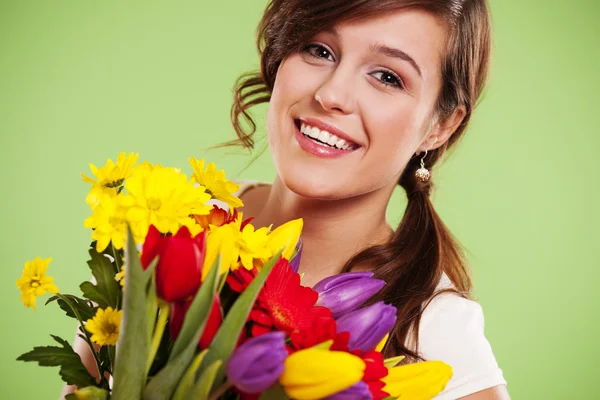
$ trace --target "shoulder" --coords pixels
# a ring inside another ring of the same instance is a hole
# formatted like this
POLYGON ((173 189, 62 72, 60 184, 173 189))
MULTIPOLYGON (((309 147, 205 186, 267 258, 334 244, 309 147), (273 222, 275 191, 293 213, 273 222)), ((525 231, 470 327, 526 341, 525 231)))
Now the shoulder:
MULTIPOLYGON (((453 368, 453 377, 448 383, 444 392, 439 395, 436 400, 456 399, 494 386, 506 384, 501 370, 498 365, 489 342, 484 333, 484 317, 482 308, 478 302, 461 297, 455 293, 445 292, 435 297, 426 307, 423 313, 419 329, 419 353, 426 360, 440 360, 445 362, 453 368)), ((444 289, 448 282, 442 281, 439 288, 444 289)))

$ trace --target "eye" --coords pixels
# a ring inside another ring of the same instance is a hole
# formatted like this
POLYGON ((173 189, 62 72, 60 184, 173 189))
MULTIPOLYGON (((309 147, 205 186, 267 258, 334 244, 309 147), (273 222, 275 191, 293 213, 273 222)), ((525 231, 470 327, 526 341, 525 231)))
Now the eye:
POLYGON ((387 70, 381 70, 375 72, 371 74, 373 76, 382 84, 387 87, 392 86, 400 89, 404 89, 404 84, 402 80, 398 75, 391 71, 387 70))
POLYGON ((333 55, 325 46, 318 44, 314 43, 310 43, 303 48, 302 51, 316 58, 322 58, 327 59, 331 61, 336 61, 333 59, 333 55))

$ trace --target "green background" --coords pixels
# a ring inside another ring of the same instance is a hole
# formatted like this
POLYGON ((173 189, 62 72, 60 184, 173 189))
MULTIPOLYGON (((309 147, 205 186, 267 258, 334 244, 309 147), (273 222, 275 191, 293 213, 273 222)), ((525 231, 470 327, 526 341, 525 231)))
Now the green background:
MULTIPOLYGON (((75 325, 56 307, 42 307, 44 299, 38 299, 38 311, 23 308, 14 281, 20 276, 24 261, 38 256, 55 258, 49 270, 62 292, 78 292, 77 284, 90 276, 85 262, 90 233, 82 225, 89 212, 84 200, 89 186, 80 180, 79 171, 88 172, 88 161, 100 166, 123 150, 136 152, 153 163, 186 167, 188 156, 207 157, 235 178, 272 180, 275 173, 268 152, 246 170, 242 170, 251 157, 238 150, 205 151, 206 147, 234 137, 229 118, 232 84, 239 74, 259 66, 253 35, 266 0, 208 1, 0 1, 0 150, 1 189, 0 206, 2 272, 0 298, 3 309, 0 347, 1 399, 55 399, 61 388, 57 370, 14 361, 17 356, 33 346, 51 344, 50 332, 72 340, 75 325)), ((492 78, 465 140, 434 176, 438 188, 433 199, 444 220, 467 248, 474 272, 476 294, 486 314, 486 332, 515 399, 593 399, 599 375, 600 338, 597 245, 600 220, 598 104, 600 60, 599 3, 592 1, 491 0, 496 37, 492 78)), ((400 221, 404 203, 402 193, 397 193, 389 213, 392 222, 400 221)), ((256 110, 260 133, 264 133, 265 106, 256 110)))

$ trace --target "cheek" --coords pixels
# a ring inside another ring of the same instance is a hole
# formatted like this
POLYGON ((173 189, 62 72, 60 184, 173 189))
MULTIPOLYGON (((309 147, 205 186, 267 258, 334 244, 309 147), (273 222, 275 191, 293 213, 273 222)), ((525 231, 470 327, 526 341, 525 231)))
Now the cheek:
POLYGON ((423 124, 423 119, 417 107, 410 100, 404 99, 386 107, 374 107, 375 103, 370 103, 370 111, 364 110, 364 115, 369 114, 363 120, 369 136, 369 147, 368 151, 369 163, 375 170, 387 169, 387 173, 395 176, 400 174, 418 147, 424 135, 423 124))

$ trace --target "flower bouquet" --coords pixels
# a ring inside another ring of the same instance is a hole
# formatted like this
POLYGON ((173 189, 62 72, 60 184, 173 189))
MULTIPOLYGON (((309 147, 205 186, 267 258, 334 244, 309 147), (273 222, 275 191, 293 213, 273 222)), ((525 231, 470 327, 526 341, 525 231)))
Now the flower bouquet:
POLYGON ((340 274, 321 281, 313 288, 302 286, 298 268, 302 250, 301 239, 302 220, 291 221, 274 229, 267 227, 257 229, 237 210, 243 203, 234 194, 239 188, 211 163, 189 159, 195 174, 190 179, 178 169, 143 163, 136 166, 138 155, 123 153, 100 168, 90 165, 94 177, 82 176, 92 186, 86 200, 93 212, 84 225, 92 229, 89 266, 94 279, 81 283, 81 296, 61 293, 46 273, 50 259, 26 262, 22 277, 17 282, 24 305, 35 308, 36 298, 48 292, 54 294, 46 303, 55 303, 78 323, 78 336, 88 344, 96 373, 90 373, 66 339, 52 336, 59 346, 37 347, 17 359, 37 362, 42 366, 59 366, 62 380, 79 388, 67 399, 341 399, 430 399, 442 390, 452 374, 450 367, 441 362, 425 362, 398 366, 402 356, 384 360, 381 351, 396 320, 396 308, 381 302, 364 306, 385 283, 366 272, 340 274))

